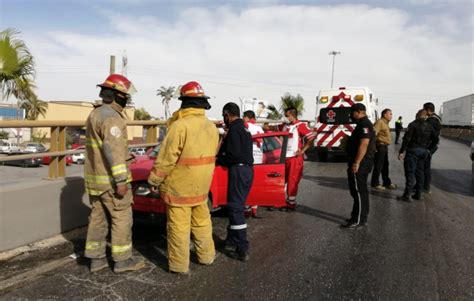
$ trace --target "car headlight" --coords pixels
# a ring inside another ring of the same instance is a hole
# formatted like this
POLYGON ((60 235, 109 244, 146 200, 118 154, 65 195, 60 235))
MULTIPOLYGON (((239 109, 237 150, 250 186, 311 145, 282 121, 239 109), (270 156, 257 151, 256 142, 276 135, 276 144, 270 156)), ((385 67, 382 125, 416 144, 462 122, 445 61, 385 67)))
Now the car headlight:
POLYGON ((138 184, 135 190, 135 195, 140 196, 148 196, 151 192, 150 185, 147 183, 141 183, 139 184, 138 184))

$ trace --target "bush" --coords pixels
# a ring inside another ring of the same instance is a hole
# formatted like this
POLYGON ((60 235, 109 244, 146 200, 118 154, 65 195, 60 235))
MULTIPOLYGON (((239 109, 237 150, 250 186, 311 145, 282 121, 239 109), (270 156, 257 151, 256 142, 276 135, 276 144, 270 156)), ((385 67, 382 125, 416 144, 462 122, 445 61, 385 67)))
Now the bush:
POLYGON ((8 139, 9 137, 9 133, 7 131, 1 130, 0 131, 0 139, 8 139))

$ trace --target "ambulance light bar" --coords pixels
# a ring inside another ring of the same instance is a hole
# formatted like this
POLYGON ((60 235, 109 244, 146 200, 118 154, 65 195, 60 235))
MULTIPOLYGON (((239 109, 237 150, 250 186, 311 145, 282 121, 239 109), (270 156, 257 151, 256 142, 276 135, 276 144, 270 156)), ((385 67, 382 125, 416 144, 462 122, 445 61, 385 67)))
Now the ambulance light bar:
POLYGON ((359 102, 364 100, 364 95, 356 95, 354 98, 354 100, 359 102))
POLYGON ((328 97, 326 96, 324 96, 320 98, 320 102, 323 103, 327 103, 328 101, 328 97))

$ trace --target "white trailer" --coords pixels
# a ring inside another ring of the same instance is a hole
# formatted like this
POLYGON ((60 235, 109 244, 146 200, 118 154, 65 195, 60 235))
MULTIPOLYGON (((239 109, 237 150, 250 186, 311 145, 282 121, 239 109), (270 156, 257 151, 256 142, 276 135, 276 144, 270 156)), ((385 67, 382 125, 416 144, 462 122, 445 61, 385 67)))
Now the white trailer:
POLYGON ((467 127, 474 128, 474 94, 470 94, 459 98, 444 102, 442 106, 442 122, 444 126, 457 127, 467 127))

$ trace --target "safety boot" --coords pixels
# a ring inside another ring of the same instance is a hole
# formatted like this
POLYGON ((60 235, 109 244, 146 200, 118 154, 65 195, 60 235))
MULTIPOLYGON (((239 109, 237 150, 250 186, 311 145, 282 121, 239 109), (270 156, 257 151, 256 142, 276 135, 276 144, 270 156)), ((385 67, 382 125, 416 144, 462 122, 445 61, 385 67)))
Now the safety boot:
POLYGON ((413 202, 413 201, 412 197, 408 194, 404 194, 396 199, 399 199, 397 200, 408 202, 413 202))
POLYGON ((412 195, 412 199, 417 200, 421 200, 421 194, 420 192, 416 192, 416 193, 412 195))
POLYGON ((224 244, 224 251, 229 252, 234 252, 236 250, 237 246, 235 243, 229 240, 226 240, 224 244))
POLYGON ((247 262, 250 258, 249 253, 248 251, 244 251, 239 249, 237 249, 233 255, 232 257, 238 260, 243 262, 247 262))
POLYGON ((90 272, 93 273, 94 273, 108 266, 107 258, 105 257, 101 257, 103 258, 91 258, 90 261, 90 272))
POLYGON ((116 273, 120 273, 128 271, 135 271, 144 268, 145 264, 143 258, 137 257, 132 257, 128 259, 127 260, 115 262, 114 267, 114 272, 116 273))

